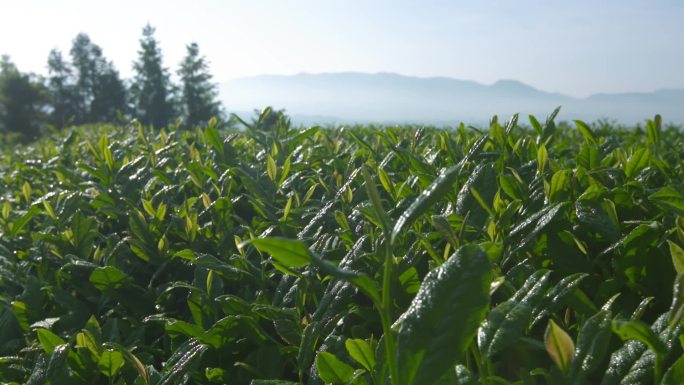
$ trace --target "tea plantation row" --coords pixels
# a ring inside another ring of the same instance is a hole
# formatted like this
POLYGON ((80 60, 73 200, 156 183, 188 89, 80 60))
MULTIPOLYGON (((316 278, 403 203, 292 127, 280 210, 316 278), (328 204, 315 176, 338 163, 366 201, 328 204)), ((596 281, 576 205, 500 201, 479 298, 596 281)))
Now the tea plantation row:
POLYGON ((251 384, 256 385, 327 384, 684 384, 684 134, 677 127, 662 127, 660 116, 637 128, 554 124, 554 112, 546 122, 493 121, 487 129, 442 129, 409 127, 293 128, 282 115, 275 125, 268 109, 257 121, 234 133, 210 126, 193 131, 148 129, 134 125, 72 128, 0 156, 0 384, 251 384))

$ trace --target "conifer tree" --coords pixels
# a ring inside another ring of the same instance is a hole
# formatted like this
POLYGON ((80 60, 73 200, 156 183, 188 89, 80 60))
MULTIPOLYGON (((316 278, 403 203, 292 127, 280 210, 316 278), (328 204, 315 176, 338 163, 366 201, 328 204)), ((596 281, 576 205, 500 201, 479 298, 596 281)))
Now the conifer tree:
POLYGON ((172 96, 173 92, 168 71, 162 64, 162 54, 158 42, 154 36, 155 29, 148 24, 143 28, 143 35, 140 41, 139 59, 134 64, 135 75, 131 87, 134 116, 143 124, 158 127, 162 127, 169 124, 174 118, 175 113, 172 96))
POLYGON ((209 71, 208 64, 205 58, 199 54, 199 48, 197 43, 192 43, 187 46, 187 55, 181 63, 178 73, 181 81, 181 92, 180 101, 181 115, 185 124, 189 127, 204 124, 213 117, 220 117, 221 113, 221 105, 217 98, 218 94, 215 84, 211 82, 212 77, 209 71))

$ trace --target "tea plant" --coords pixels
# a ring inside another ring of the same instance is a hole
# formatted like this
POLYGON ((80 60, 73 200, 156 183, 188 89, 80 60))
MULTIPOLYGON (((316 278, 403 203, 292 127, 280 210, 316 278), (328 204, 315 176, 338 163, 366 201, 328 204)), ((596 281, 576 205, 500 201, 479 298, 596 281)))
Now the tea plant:
POLYGON ((358 384, 684 384, 682 317, 684 313, 684 141, 681 129, 662 126, 660 116, 635 129, 577 123, 555 125, 556 110, 543 124, 530 116, 529 127, 519 125, 517 115, 502 126, 495 117, 486 130, 402 127, 294 128, 283 115, 268 111, 235 133, 216 129, 216 121, 200 131, 151 130, 138 126, 78 127, 1 154, 0 166, 0 382, 12 384, 358 384))

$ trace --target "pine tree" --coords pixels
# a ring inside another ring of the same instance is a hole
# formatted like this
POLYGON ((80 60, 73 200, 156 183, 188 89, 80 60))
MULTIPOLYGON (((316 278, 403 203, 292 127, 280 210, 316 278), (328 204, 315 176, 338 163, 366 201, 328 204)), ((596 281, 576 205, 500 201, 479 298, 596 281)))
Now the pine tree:
POLYGON ((143 28, 143 36, 140 41, 139 59, 134 64, 135 77, 131 86, 131 94, 133 102, 134 115, 142 124, 162 127, 169 124, 174 118, 175 113, 172 98, 172 87, 167 69, 163 67, 161 50, 154 36, 155 29, 148 24, 143 28))
POLYGON ((56 127, 60 128, 73 122, 79 113, 78 108, 78 99, 73 78, 73 72, 69 63, 65 61, 62 54, 59 50, 53 49, 48 56, 48 72, 49 74, 47 87, 50 95, 50 100, 51 110, 49 118, 49 122, 56 127))
POLYGON ((45 94, 41 82, 29 75, 21 73, 11 61, 9 57, 5 55, 0 60, 0 131, 8 131, 19 132, 27 139, 36 138, 40 133, 41 128, 44 124, 44 116, 43 112, 45 99, 45 94))
POLYGON ((76 114, 75 119, 76 123, 95 122, 113 122, 117 120, 118 114, 124 112, 126 108, 126 90, 124 85, 112 63, 103 56, 101 48, 90 40, 87 34, 81 33, 74 39, 70 53, 72 58, 72 65, 75 71, 75 79, 76 99, 75 108, 76 114))
POLYGON ((199 55, 199 48, 197 43, 192 43, 187 46, 187 55, 181 63, 178 73, 181 80, 181 115, 185 123, 189 127, 204 124, 213 117, 220 117, 222 112, 220 103, 217 99, 218 93, 216 89, 216 85, 211 82, 212 77, 209 71, 208 65, 204 57, 199 55))

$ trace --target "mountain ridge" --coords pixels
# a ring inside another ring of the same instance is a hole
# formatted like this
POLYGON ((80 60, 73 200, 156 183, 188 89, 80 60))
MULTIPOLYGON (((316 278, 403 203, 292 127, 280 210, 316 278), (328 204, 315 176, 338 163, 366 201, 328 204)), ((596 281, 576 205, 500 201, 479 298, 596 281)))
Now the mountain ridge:
POLYGON ((599 93, 580 98, 541 90, 515 79, 501 79, 489 85, 473 81, 446 77, 416 77, 387 72, 371 73, 346 71, 348 72, 302 73, 291 75, 261 75, 239 78, 220 83, 219 88, 220 98, 228 110, 249 110, 262 108, 269 105, 279 109, 283 108, 291 115, 331 117, 321 123, 351 122, 370 123, 394 122, 417 123, 455 122, 478 123, 486 122, 492 115, 530 114, 543 116, 549 113, 558 105, 562 106, 560 120, 580 119, 590 121, 607 118, 623 124, 640 123, 658 113, 663 115, 665 121, 684 124, 684 89, 670 88, 659 89, 652 92, 599 93))

